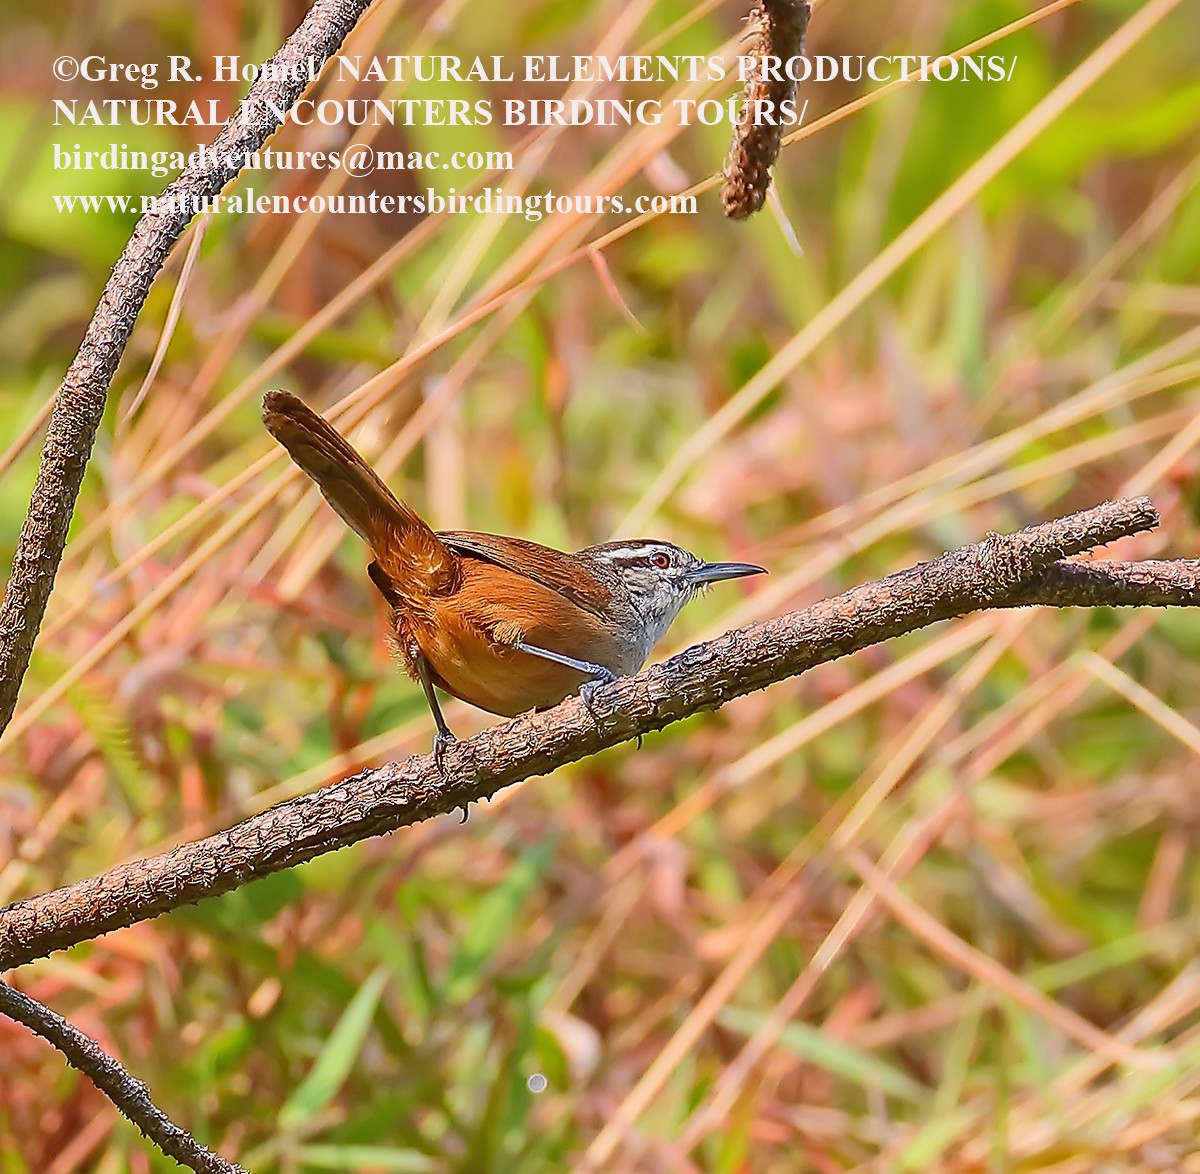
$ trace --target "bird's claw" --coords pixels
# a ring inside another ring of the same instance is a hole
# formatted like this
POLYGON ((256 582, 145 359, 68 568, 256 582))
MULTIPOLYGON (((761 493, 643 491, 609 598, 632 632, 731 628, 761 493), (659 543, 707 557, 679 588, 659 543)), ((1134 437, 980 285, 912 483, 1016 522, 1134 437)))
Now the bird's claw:
MULTIPOLYGON (((440 774, 445 775, 445 765, 444 760, 446 752, 457 740, 451 731, 447 729, 437 731, 434 738, 433 753, 437 770, 440 774)), ((461 806, 462 816, 459 824, 467 822, 469 811, 469 804, 465 803, 461 806)))
POLYGON ((616 674, 606 669, 598 673, 590 680, 586 682, 580 687, 579 694, 581 700, 590 717, 598 725, 600 721, 594 708, 593 699, 595 690, 616 680, 616 674))
POLYGON ((433 753, 436 768, 441 774, 445 774, 444 760, 446 752, 457 740, 453 733, 448 730, 439 730, 435 735, 433 747, 433 753))

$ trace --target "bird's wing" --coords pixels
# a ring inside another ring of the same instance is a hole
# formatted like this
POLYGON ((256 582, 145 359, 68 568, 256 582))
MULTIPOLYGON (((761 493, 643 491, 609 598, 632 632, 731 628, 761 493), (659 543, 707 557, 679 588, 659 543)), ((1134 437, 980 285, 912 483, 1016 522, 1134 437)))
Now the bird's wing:
POLYGON ((436 536, 456 554, 477 558, 501 567, 539 583, 569 600, 586 611, 603 619, 611 603, 611 593, 570 555, 536 543, 517 538, 473 532, 439 531, 436 536))

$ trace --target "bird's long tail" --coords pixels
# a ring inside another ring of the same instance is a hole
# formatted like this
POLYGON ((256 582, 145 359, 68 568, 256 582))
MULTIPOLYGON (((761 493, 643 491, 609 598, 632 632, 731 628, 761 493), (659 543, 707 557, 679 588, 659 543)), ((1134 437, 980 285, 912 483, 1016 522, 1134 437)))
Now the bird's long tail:
POLYGON ((458 559, 420 516, 394 495, 354 448, 328 423, 294 395, 275 389, 264 398, 263 422, 296 464, 316 483, 324 497, 345 522, 369 544, 377 563, 400 595, 433 595, 452 591, 460 575, 458 559))

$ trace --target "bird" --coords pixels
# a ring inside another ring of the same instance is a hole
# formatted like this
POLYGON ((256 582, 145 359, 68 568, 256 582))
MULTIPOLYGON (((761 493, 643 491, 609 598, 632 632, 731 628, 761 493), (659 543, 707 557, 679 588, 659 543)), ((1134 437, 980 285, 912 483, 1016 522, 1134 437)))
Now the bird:
POLYGON ((367 545, 373 556, 366 573, 390 609, 393 643, 410 677, 421 684, 435 724, 434 754, 439 767, 454 736, 441 712, 436 689, 490 713, 509 717, 532 710, 549 708, 578 692, 590 712, 592 690, 639 670, 685 604, 713 583, 766 573, 762 566, 739 562, 708 562, 672 543, 655 539, 614 540, 568 553, 521 538, 470 531, 436 531, 405 502, 397 498, 346 439, 298 397, 284 390, 272 390, 264 396, 263 424, 344 521, 367 545))

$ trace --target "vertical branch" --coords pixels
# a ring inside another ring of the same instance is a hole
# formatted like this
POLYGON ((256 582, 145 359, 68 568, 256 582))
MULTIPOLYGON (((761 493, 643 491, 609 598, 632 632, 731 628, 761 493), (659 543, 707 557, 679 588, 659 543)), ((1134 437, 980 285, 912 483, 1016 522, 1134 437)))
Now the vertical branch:
POLYGON ((65 545, 67 531, 115 371, 156 274, 197 208, 217 194, 242 168, 246 157, 258 149, 281 125, 268 103, 280 111, 291 107, 330 55, 338 49, 371 0, 316 0, 300 25, 284 44, 205 154, 168 186, 154 209, 138 222, 107 283, 57 395, 27 516, 19 538, 0 613, 0 731, 10 722, 65 545))

